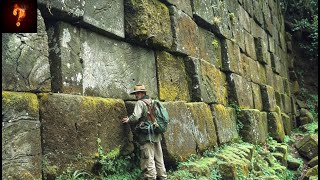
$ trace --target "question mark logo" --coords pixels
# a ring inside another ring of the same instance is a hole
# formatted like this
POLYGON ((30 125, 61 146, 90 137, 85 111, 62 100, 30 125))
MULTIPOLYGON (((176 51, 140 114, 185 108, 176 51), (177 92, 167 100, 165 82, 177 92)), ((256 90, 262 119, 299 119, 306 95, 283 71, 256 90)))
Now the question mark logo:
POLYGON ((17 23, 16 21, 16 26, 18 27, 20 26, 20 22, 24 19, 22 18, 25 18, 26 14, 26 8, 23 6, 20 7, 18 4, 14 4, 13 13, 14 16, 18 16, 17 23))

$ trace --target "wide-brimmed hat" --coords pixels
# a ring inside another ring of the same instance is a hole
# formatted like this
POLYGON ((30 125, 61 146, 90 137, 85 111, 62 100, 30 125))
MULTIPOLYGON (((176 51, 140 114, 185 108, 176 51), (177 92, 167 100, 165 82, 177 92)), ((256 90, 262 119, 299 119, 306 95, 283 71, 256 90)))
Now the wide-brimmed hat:
POLYGON ((135 85, 134 89, 135 90, 130 93, 131 95, 137 92, 147 92, 144 85, 142 84, 139 84, 135 85))

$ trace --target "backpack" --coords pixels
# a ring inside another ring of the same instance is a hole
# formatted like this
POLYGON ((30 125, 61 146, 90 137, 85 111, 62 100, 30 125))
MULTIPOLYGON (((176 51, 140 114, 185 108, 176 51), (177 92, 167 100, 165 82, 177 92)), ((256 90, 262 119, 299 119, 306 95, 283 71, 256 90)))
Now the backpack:
POLYGON ((163 133, 167 131, 167 129, 169 121, 169 117, 168 113, 166 109, 161 103, 161 102, 157 100, 153 100, 153 103, 151 104, 147 102, 142 100, 146 105, 148 110, 147 115, 147 119, 154 125, 154 129, 153 129, 155 133, 163 133))

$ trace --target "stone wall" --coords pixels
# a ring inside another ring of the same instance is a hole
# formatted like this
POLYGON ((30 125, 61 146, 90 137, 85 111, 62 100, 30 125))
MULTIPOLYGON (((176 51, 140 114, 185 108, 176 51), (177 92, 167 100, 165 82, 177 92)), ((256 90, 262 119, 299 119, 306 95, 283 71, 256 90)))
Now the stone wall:
POLYGON ((102 140, 101 145, 107 152, 119 147, 123 147, 131 141, 130 130, 121 124, 121 118, 132 112, 135 97, 128 95, 136 83, 145 83, 149 95, 164 102, 171 118, 169 129, 163 136, 163 145, 166 162, 174 163, 178 160, 184 160, 191 154, 241 138, 250 143, 265 143, 268 133, 279 142, 283 142, 285 134, 290 134, 297 113, 294 93, 297 93, 297 81, 289 73, 294 75, 291 42, 290 36, 285 33, 283 16, 278 0, 257 1, 253 0, 129 0, 119 1, 51 0, 49 5, 47 1, 38 0, 38 34, 2 34, 2 141, 3 171, 2 178, 33 179, 46 179, 56 176, 68 167, 79 168, 90 170, 94 162, 98 137, 102 140), (242 123, 242 128, 237 130, 242 123))

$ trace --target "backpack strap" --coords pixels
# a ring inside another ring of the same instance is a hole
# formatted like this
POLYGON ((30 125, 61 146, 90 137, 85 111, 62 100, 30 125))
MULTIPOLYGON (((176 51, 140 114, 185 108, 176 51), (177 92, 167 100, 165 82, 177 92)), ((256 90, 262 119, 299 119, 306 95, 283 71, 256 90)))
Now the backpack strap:
POLYGON ((156 128, 157 127, 159 126, 156 120, 155 116, 153 112, 154 112, 154 108, 156 107, 152 106, 152 101, 151 99, 151 103, 147 102, 146 100, 142 99, 142 101, 146 104, 147 108, 147 119, 152 122, 153 126, 154 124, 156 128))

